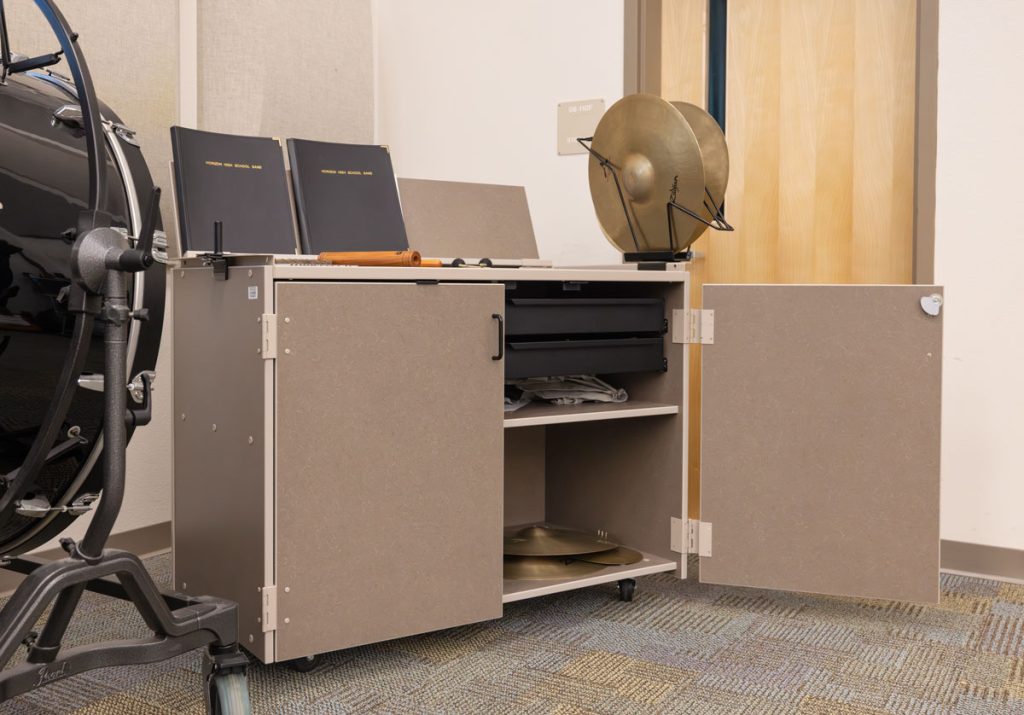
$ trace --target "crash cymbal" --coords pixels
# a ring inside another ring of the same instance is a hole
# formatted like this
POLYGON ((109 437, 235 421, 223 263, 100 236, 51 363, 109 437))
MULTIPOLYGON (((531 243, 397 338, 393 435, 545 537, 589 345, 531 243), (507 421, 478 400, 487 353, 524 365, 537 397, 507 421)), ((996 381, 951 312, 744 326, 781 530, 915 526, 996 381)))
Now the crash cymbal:
POLYGON ((571 556, 606 551, 616 548, 617 544, 601 538, 595 535, 573 530, 538 525, 525 528, 511 535, 505 536, 504 551, 505 555, 524 556, 571 556))
POLYGON ((605 567, 599 564, 585 562, 569 558, 556 557, 516 556, 505 556, 503 578, 511 580, 532 580, 570 578, 576 578, 589 575, 601 570, 605 567))
MULTIPOLYGON (((716 120, 702 108, 686 102, 671 102, 689 124, 696 137, 701 153, 706 187, 711 196, 715 206, 721 207, 724 198, 729 176, 729 155, 724 133, 716 120)), ((707 226, 698 222, 689 238, 690 244, 707 230, 707 226)), ((691 208, 709 221, 714 217, 713 213, 704 208, 703 204, 691 208)))
MULTIPOLYGON (((623 98, 610 107, 601 119, 594 133, 592 148, 617 168, 623 194, 637 237, 637 245, 633 242, 612 173, 605 170, 593 155, 589 160, 589 179, 592 198, 599 221, 610 242, 623 252, 650 251, 667 251, 670 247, 666 205, 674 193, 676 202, 695 211, 701 207, 705 183, 700 147, 694 132, 679 110, 655 95, 635 94, 623 98)), ((680 212, 675 212, 676 250, 683 250, 700 222, 680 212)))
POLYGON ((642 553, 626 547, 620 546, 612 550, 593 554, 587 554, 574 557, 578 560, 593 564, 608 565, 626 565, 640 562, 643 558, 642 553))

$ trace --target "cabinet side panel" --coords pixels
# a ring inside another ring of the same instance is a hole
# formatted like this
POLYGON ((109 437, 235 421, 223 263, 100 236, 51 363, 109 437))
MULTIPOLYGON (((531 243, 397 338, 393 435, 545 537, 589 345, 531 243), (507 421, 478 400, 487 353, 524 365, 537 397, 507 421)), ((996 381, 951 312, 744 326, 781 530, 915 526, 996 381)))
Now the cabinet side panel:
POLYGON ((277 660, 285 660, 500 617, 502 590, 502 363, 491 359, 497 348, 498 325, 491 314, 503 312, 503 286, 278 282, 277 287, 278 324, 277 521, 278 605, 277 660))
POLYGON ((268 654, 262 629, 260 587, 267 585, 265 570, 265 496, 264 361, 258 351, 261 335, 259 320, 265 309, 264 269, 256 267, 247 279, 240 268, 232 272, 230 281, 215 281, 209 269, 174 269, 174 307, 174 522, 173 557, 176 589, 192 595, 216 595, 239 603, 239 637, 244 646, 265 662, 268 654), (250 286, 257 286, 256 297, 251 299, 250 286))
POLYGON ((701 519, 713 526, 713 554, 699 563, 702 582, 875 598, 933 602, 938 600, 940 407, 942 318, 924 313, 920 300, 941 290, 928 286, 733 286, 704 286, 704 308, 715 310, 715 344, 703 346, 703 405, 701 519))

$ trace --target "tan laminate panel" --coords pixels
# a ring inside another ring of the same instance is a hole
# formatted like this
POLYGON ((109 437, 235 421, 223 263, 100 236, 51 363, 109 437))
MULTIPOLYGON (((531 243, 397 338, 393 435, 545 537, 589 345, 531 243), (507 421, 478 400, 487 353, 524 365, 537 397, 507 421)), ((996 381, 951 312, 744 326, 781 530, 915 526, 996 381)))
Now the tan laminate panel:
POLYGON ((265 493, 264 362, 257 350, 262 329, 258 321, 265 308, 264 274, 270 269, 254 267, 250 278, 240 268, 231 272, 227 281, 214 281, 210 269, 172 270, 174 285, 174 421, 173 558, 177 589, 192 595, 216 595, 239 603, 239 636, 246 648, 265 661, 272 655, 264 645, 259 588, 271 583, 264 571, 265 493), (249 287, 257 286, 257 299, 250 299, 249 287))
POLYGON ((545 505, 545 429, 542 425, 523 428, 505 430, 504 477, 504 526, 543 522, 546 518, 545 505))
MULTIPOLYGON (((679 576, 685 576, 686 562, 671 550, 671 518, 683 518, 686 512, 685 476, 687 415, 685 410, 688 345, 672 342, 671 331, 664 337, 668 371, 603 376, 610 384, 627 389, 631 401, 649 401, 682 406, 678 414, 609 421, 548 425, 547 430, 546 465, 546 518, 550 522, 583 529, 608 531, 612 539, 638 549, 679 563, 679 576)), ((667 317, 686 306, 686 285, 645 285, 643 294, 664 298, 667 317)))
POLYGON ((925 602, 937 602, 939 557, 939 484, 942 318, 925 315, 919 299, 942 291, 931 286, 705 286, 703 307, 715 310, 715 344, 703 346, 703 412, 701 520, 713 524, 713 556, 701 559, 701 580, 710 583, 925 602))
POLYGON ((421 252, 425 257, 522 258, 538 258, 537 245, 524 187, 472 183, 400 178, 398 184, 410 247, 421 252))
POLYGON ((502 285, 277 283, 279 342, 277 366, 277 547, 279 620, 277 660, 282 660, 500 617, 502 592, 502 362, 493 360, 498 332, 492 313, 503 312, 504 289, 502 285))

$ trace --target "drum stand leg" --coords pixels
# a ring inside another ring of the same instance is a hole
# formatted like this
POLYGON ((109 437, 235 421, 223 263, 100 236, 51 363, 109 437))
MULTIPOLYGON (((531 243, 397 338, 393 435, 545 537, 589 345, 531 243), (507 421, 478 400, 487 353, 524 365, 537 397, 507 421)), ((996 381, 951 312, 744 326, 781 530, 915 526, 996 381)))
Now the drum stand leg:
MULTIPOLYGON (((23 559, 11 561, 7 568, 29 574, 0 613, 0 664, 6 665, 22 644, 29 646, 28 662, 0 672, 0 702, 73 675, 97 668, 158 662, 206 646, 204 669, 207 704, 216 696, 221 679, 244 674, 248 661, 237 646, 237 607, 234 603, 212 598, 192 598, 159 592, 138 556, 119 550, 105 549, 98 558, 85 559, 78 555, 43 564, 23 559), (61 641, 79 598, 85 590, 131 601, 154 635, 147 639, 106 642, 62 650, 61 641), (35 637, 31 629, 54 599, 54 608, 39 636, 35 637)), ((222 712, 212 706, 209 712, 222 712)))
POLYGON ((127 305, 127 281, 124 266, 139 257, 114 231, 100 229, 91 244, 88 233, 78 250, 80 262, 91 260, 105 271, 97 317, 105 326, 103 493, 84 538, 78 543, 69 538, 60 541, 68 557, 42 565, 23 559, 10 560, 3 567, 29 574, 0 612, 0 668, 5 668, 21 644, 28 646, 27 663, 0 672, 0 701, 95 668, 157 662, 204 646, 208 648, 204 662, 204 685, 208 712, 229 715, 249 715, 250 709, 245 674, 248 661, 237 644, 237 604, 209 597, 192 598, 160 592, 138 557, 123 551, 104 548, 119 512, 124 494, 128 422, 144 424, 151 416, 148 378, 144 380, 145 398, 140 409, 127 409, 127 338, 129 321, 145 317, 132 314, 127 305), (62 650, 63 637, 85 590, 129 600, 153 633, 150 639, 101 643, 62 650), (38 637, 31 630, 50 604, 55 604, 38 637))

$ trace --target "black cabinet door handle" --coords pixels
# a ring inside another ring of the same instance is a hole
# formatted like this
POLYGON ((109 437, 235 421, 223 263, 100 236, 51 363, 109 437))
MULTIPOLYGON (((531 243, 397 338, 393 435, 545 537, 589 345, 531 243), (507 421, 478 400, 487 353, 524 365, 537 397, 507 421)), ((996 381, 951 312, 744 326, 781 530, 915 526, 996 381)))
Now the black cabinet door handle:
POLYGON ((505 350, 505 325, 503 315, 495 313, 491 315, 498 323, 498 350, 497 354, 492 356, 492 360, 499 361, 503 359, 505 350))

